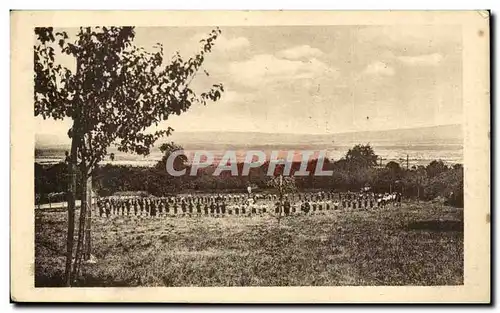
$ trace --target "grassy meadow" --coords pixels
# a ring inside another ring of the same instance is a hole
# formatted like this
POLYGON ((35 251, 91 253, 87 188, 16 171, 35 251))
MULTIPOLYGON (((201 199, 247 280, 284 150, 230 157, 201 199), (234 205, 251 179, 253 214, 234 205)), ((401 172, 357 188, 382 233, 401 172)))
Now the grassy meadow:
MULTIPOLYGON (((97 264, 85 264, 78 286, 94 287, 107 286, 276 286, 392 285, 463 285, 463 210, 429 202, 416 203, 403 203, 402 207, 390 207, 370 211, 352 210, 328 211, 313 216, 293 216, 281 219, 280 223, 271 215, 248 217, 233 217, 217 218, 207 217, 145 218, 141 219, 129 217, 95 218, 93 222, 93 253, 97 260, 97 264)), ((63 211, 35 210, 35 287, 61 286, 63 282, 67 214, 63 211)))

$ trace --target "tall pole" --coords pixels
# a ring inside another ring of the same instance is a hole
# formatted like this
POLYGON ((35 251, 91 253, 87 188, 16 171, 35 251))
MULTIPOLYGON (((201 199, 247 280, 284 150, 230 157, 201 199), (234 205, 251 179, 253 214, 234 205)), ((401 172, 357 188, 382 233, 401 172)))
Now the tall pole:
POLYGON ((406 163, 407 171, 409 168, 409 156, 407 153, 406 163))

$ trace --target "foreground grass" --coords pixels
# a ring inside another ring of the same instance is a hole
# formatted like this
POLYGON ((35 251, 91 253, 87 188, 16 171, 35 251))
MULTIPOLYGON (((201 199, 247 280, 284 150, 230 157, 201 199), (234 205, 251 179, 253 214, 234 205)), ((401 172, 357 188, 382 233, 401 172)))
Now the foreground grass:
MULTIPOLYGON (((452 285, 463 284, 463 232, 462 211, 437 204, 406 204, 401 208, 388 208, 376 211, 347 211, 329 212, 325 215, 298 216, 282 219, 280 224, 271 216, 258 217, 135 219, 124 217, 95 219, 93 226, 93 253, 99 261, 85 266, 83 278, 77 283, 81 286, 276 286, 377 285, 452 285)), ((44 212, 36 211, 35 238, 36 245, 35 286, 61 286, 63 278, 65 242, 66 214, 62 212, 44 212)))

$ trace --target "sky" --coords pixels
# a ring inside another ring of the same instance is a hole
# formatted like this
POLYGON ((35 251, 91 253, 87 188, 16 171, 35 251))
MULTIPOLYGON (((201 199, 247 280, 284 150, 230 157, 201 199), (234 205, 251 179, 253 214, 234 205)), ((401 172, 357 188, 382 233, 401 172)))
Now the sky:
MULTIPOLYGON (((207 56, 203 68, 210 73, 209 77, 198 75, 193 82, 194 89, 201 92, 216 83, 223 83, 225 91, 221 99, 214 103, 208 102, 206 106, 196 105, 180 116, 175 116, 160 124, 160 128, 169 126, 180 132, 193 131, 224 131, 320 134, 418 127, 462 123, 462 54, 461 31, 459 26, 398 25, 394 26, 354 26, 290 26, 222 27, 213 52, 207 56)), ((157 42, 162 42, 167 57, 178 51, 186 59, 200 48, 199 40, 207 36, 212 28, 200 27, 148 27, 136 29, 135 44, 151 50, 157 42)), ((71 120, 59 121, 45 120, 36 117, 37 134, 51 135, 66 141, 66 134, 71 124, 71 120)), ((60 63, 74 69, 74 59, 57 54, 60 63)), ((76 29, 65 29, 71 35, 76 29)))

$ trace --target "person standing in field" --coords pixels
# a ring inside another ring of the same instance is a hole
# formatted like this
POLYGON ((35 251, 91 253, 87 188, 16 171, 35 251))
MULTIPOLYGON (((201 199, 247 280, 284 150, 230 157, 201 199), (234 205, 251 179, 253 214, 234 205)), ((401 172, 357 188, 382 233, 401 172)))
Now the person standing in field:
POLYGON ((290 209, 291 205, 288 199, 286 199, 284 203, 284 212, 285 216, 289 216, 290 214, 290 209))
POLYGON ((304 210, 305 208, 304 212, 305 214, 309 214, 311 206, 309 202, 310 201, 306 201, 304 205, 304 210))
POLYGON ((104 213, 103 200, 99 199, 98 202, 99 216, 102 217, 104 213))
POLYGON ((181 209, 183 216, 186 214, 186 204, 184 199, 182 199, 181 202, 181 209))
POLYGON ((213 202, 213 198, 210 203, 210 215, 213 216, 215 215, 215 203, 213 202))
POLYGON ((109 217, 110 216, 111 208, 111 201, 108 199, 106 202, 105 207, 105 211, 106 217, 109 217))
POLYGON ((189 213, 190 215, 193 214, 193 204, 192 199, 189 199, 189 203, 188 207, 189 209, 189 213))
POLYGON ((198 216, 201 215, 202 211, 201 213, 201 205, 200 201, 197 201, 196 206, 197 214, 198 216))
POLYGON ((208 203, 205 202, 204 205, 204 215, 207 216, 209 215, 209 207, 208 203))
POLYGON ((150 204, 150 216, 152 217, 156 217, 157 210, 156 207, 156 203, 153 199, 150 204))
POLYGON ((221 210, 222 216, 225 216, 226 214, 226 203, 224 200, 221 205, 221 210))

